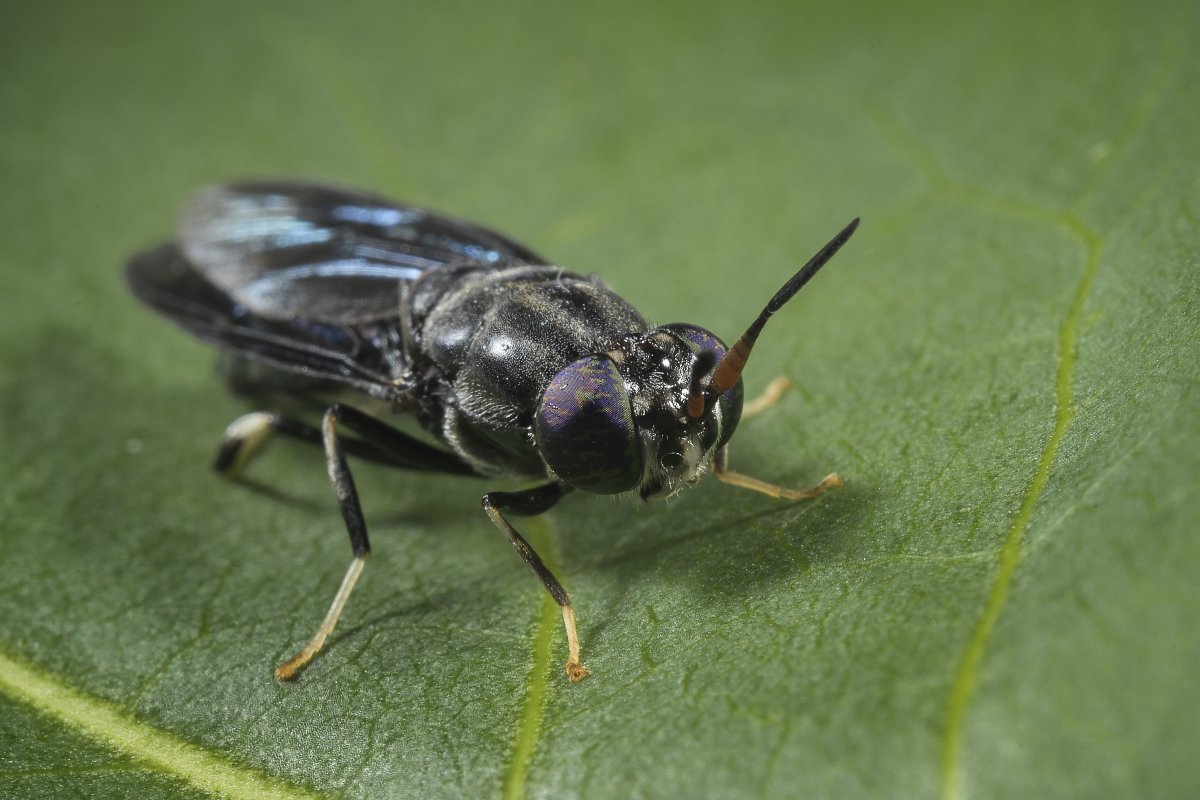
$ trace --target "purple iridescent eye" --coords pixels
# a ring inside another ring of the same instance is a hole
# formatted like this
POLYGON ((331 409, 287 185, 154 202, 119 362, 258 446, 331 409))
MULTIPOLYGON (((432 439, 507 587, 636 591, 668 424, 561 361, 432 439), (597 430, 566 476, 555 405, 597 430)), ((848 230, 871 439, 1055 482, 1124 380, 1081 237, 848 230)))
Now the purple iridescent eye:
POLYGON ((709 331, 698 326, 687 323, 672 323, 659 328, 671 333, 694 346, 696 352, 707 350, 714 351, 718 361, 723 356, 726 350, 724 343, 709 331))
POLYGON ((600 494, 616 494, 635 487, 642 476, 643 460, 626 385, 612 360, 603 355, 592 355, 571 363, 553 378, 543 395, 534 420, 535 437, 542 458, 561 480, 579 489, 600 494))

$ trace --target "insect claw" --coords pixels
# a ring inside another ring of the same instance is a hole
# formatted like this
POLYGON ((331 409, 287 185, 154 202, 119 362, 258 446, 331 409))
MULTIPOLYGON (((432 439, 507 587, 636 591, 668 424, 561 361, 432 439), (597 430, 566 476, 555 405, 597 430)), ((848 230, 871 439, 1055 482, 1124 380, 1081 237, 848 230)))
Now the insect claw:
POLYGON ((225 431, 213 465, 214 470, 228 478, 236 478, 244 466, 265 441, 270 433, 276 421, 275 415, 264 412, 254 412, 242 416, 232 422, 225 431))
POLYGON ((306 659, 301 662, 298 656, 277 667, 274 672, 276 678, 283 681, 293 681, 297 679, 301 670, 309 659, 306 659))
POLYGON ((829 473, 818 485, 803 493, 805 497, 810 497, 818 495, 830 489, 840 487, 844 485, 843 479, 836 473, 829 473))
POLYGON ((814 498, 824 493, 830 489, 842 486, 844 482, 837 473, 831 473, 815 486, 805 490, 798 490, 779 487, 779 497, 783 499, 801 500, 814 498))
POLYGON ((589 669, 585 666, 577 661, 569 659, 566 663, 566 670, 569 680, 573 684, 579 682, 591 674, 589 669))

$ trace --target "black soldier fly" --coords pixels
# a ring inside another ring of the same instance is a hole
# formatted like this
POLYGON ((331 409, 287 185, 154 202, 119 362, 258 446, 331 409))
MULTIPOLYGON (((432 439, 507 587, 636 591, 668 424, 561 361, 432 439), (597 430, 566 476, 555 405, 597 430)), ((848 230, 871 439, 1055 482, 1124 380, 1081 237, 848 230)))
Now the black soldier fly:
POLYGON ((198 192, 181 217, 177 240, 133 257, 126 272, 135 296, 168 319, 223 350, 222 369, 232 389, 273 410, 249 413, 227 426, 214 468, 232 476, 271 431, 323 447, 330 477, 352 545, 353 559, 327 614, 307 646, 275 670, 280 679, 293 680, 329 637, 371 550, 347 456, 402 469, 491 478, 503 476, 540 481, 534 488, 486 493, 482 509, 535 573, 562 611, 569 653, 565 668, 572 683, 586 677, 570 596, 504 514, 540 515, 574 488, 600 494, 632 494, 646 501, 671 496, 710 469, 722 481, 780 498, 809 499, 842 482, 835 473, 806 491, 789 490, 728 470, 728 443, 743 413, 742 369, 763 326, 847 241, 859 224, 856 218, 784 284, 731 349, 706 329, 682 322, 653 327, 597 278, 568 273, 520 243, 475 224, 354 191, 297 183, 242 183, 198 192), (435 444, 410 436, 380 421, 379 414, 411 412, 435 444), (302 421, 303 410, 324 412, 319 425, 302 421))

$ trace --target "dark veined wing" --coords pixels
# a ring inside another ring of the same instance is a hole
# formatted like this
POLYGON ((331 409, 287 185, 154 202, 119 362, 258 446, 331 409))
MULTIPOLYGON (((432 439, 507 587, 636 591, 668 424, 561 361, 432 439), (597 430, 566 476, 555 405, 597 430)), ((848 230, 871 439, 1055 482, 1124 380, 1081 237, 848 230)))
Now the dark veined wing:
POLYGON ((286 320, 265 319, 249 311, 201 275, 176 244, 166 244, 133 257, 125 273, 133 293, 153 309, 201 339, 238 354, 286 372, 347 385, 390 402, 395 400, 408 388, 390 379, 397 347, 388 335, 396 333, 393 325, 344 325, 300 319, 286 320))
POLYGON ((470 262, 484 265, 549 264, 532 250, 500 234, 471 223, 355 191, 302 183, 266 182, 215 186, 197 193, 185 210, 179 228, 179 248, 198 273, 252 314, 265 319, 351 324, 396 317, 401 283, 415 279, 423 271, 454 263, 470 262))

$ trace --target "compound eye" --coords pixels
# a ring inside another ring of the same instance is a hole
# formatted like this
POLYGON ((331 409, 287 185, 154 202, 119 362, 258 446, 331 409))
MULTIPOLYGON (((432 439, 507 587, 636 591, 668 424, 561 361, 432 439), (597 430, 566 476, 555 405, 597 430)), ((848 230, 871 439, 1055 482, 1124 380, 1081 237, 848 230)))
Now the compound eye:
POLYGON ((682 339, 694 348, 694 352, 700 352, 706 350, 711 350, 715 352, 718 362, 727 350, 723 342, 717 337, 706 329, 687 323, 672 323, 661 327, 660 329, 667 331, 682 339))
POLYGON ((643 474, 643 459, 626 384, 611 359, 603 355, 592 355, 569 364, 551 380, 541 399, 534 420, 534 432, 542 458, 561 480, 579 489, 600 494, 615 494, 634 488, 643 474))

